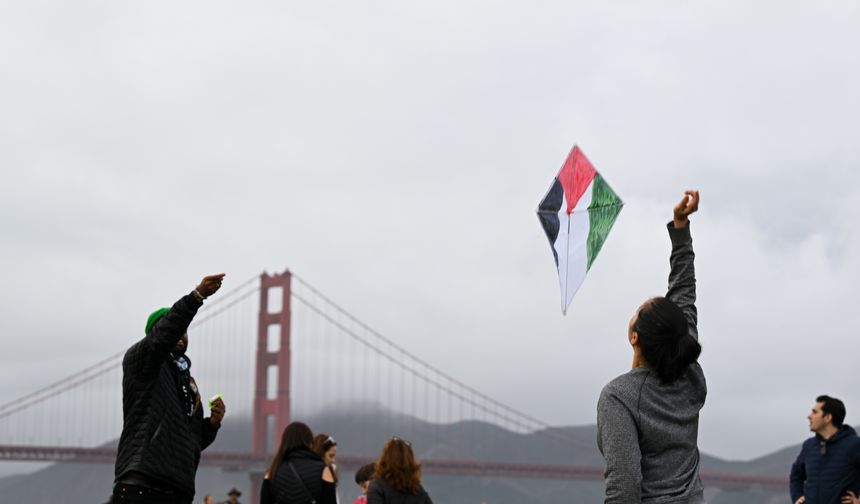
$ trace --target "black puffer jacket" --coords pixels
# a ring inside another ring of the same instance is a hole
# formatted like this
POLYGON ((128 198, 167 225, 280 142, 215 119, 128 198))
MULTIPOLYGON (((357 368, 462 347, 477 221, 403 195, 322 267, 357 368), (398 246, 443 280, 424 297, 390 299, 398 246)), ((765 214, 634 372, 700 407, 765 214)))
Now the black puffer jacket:
POLYGON ((264 480, 261 492, 260 504, 310 504, 311 498, 318 504, 336 504, 336 484, 322 480, 322 476, 325 466, 320 456, 309 449, 300 448, 289 453, 279 464, 275 474, 264 480), (295 473, 291 469, 289 463, 295 468, 295 473), (302 481, 297 480, 296 473, 302 481))
POLYGON ((196 387, 191 386, 190 398, 194 400, 194 411, 190 417, 187 411, 188 403, 182 391, 183 382, 187 387, 190 374, 179 370, 171 353, 185 332, 202 303, 189 293, 182 298, 155 324, 144 338, 130 347, 123 358, 123 428, 119 443, 115 471, 117 481, 131 471, 140 473, 162 486, 172 488, 193 498, 195 491, 194 481, 201 451, 214 441, 217 431, 203 416, 203 409, 196 387))
POLYGON ((423 487, 419 487, 417 494, 413 495, 399 491, 392 486, 384 479, 380 478, 373 480, 370 484, 367 493, 367 504, 433 504, 429 494, 425 491, 423 487))

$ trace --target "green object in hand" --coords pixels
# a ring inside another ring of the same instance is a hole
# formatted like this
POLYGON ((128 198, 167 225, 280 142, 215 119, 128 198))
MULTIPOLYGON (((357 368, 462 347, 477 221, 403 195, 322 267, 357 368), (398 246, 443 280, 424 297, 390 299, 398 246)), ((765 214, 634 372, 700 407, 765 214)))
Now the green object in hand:
POLYGON ((215 401, 219 399, 223 400, 223 397, 221 392, 219 391, 218 393, 211 397, 208 403, 210 410, 214 405, 215 401))

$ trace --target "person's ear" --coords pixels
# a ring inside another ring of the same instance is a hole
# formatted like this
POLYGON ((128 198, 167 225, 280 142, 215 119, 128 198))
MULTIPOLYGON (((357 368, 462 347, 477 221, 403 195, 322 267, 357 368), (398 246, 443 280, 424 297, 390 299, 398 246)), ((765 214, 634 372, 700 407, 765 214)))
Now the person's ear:
POLYGON ((631 331, 629 338, 629 343, 630 341, 631 346, 638 346, 638 342, 639 338, 638 336, 638 332, 634 331, 631 331))

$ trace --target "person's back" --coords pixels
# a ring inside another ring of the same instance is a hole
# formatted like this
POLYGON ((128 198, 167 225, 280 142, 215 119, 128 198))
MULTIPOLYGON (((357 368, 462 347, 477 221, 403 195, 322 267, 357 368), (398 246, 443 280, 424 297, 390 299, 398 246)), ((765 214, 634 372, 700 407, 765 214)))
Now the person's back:
POLYGON ((323 480, 321 475, 326 467, 321 458, 310 449, 300 448, 289 453, 279 466, 276 473, 270 476, 271 493, 276 498, 272 501, 281 504, 295 504, 309 502, 311 497, 319 503, 323 492, 323 480))
POLYGON ((336 504, 337 500, 334 477, 330 469, 326 466, 321 457, 312 451, 313 433, 307 425, 301 422, 292 422, 284 429, 279 447, 265 475, 260 492, 260 504, 336 504))
POLYGON ((376 471, 367 491, 367 504, 432 504, 430 497, 421 484, 421 466, 416 459, 410 443, 402 438, 392 437, 385 445, 375 465, 376 471))
POLYGON ((398 490, 383 478, 376 478, 369 484, 367 495, 367 504, 433 504, 428 494, 423 487, 419 487, 416 494, 412 494, 398 490))
POLYGON ((670 502, 684 502, 702 493, 703 487, 698 476, 699 454, 697 443, 699 413, 704 404, 707 391, 704 375, 699 363, 690 364, 683 377, 670 384, 663 384, 649 368, 636 368, 612 380, 604 389, 599 402, 604 406, 608 401, 621 403, 634 417, 618 418, 614 415, 599 415, 599 430, 604 422, 634 422, 633 430, 639 432, 638 443, 629 443, 629 453, 622 456, 640 467, 641 481, 629 483, 641 488, 641 502, 665 502, 659 497, 675 494, 670 502), (677 494, 677 488, 684 488, 683 493, 677 494))

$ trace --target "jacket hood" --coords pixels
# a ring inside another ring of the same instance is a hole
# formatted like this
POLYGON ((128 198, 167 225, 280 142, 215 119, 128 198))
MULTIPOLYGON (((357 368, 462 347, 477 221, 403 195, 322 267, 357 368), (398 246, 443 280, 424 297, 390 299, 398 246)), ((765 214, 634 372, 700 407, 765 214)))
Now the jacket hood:
POLYGON ((823 439, 820 435, 816 433, 816 437, 821 441, 825 441, 826 443, 832 443, 842 439, 846 437, 856 435, 856 431, 852 426, 848 425, 842 425, 838 431, 832 436, 826 440, 823 439))

